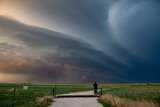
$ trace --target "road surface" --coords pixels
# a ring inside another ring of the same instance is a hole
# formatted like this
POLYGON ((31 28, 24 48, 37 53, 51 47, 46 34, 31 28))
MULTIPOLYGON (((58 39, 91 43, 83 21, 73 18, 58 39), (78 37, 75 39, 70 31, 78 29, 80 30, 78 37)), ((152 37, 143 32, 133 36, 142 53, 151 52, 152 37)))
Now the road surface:
MULTIPOLYGON (((49 107, 104 107, 99 103, 97 102, 97 98, 58 98, 53 100, 56 101, 49 107)), ((67 94, 65 95, 92 95, 93 93, 93 91, 87 91, 85 92, 79 92, 67 94)))

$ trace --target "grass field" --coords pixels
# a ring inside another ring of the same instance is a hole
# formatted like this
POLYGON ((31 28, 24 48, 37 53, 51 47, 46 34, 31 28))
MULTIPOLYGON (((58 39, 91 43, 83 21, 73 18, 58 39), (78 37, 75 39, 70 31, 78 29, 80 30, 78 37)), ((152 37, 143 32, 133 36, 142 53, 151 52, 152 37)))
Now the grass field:
POLYGON ((134 84, 125 84, 119 85, 120 84, 116 85, 102 85, 102 87, 106 89, 103 94, 103 95, 99 100, 100 102, 104 104, 105 107, 160 107, 160 85, 158 84, 152 84, 148 85, 146 84, 142 85, 134 84))
MULTIPOLYGON (((52 100, 51 102, 52 97, 47 97, 52 95, 51 90, 56 87, 56 94, 61 94, 73 92, 83 91, 92 90, 92 84, 70 85, 59 85, 61 84, 56 85, 44 84, 46 85, 40 84, 0 84, 0 107, 11 107, 14 102, 14 107, 46 107, 52 103, 52 100), (22 87, 24 86, 28 86, 30 88, 27 90, 23 90, 22 87), (16 89, 15 94, 13 88, 15 88, 16 89)), ((158 84, 152 84, 148 85, 146 84, 142 85, 134 84, 101 84, 100 83, 99 88, 103 88, 103 96, 99 98, 99 102, 100 102, 106 107, 155 107, 159 107, 160 101, 160 85, 158 84)))
POLYGON ((50 96, 52 95, 51 90, 56 87, 56 94, 62 94, 72 92, 82 91, 91 90, 92 88, 92 84, 91 86, 89 85, 51 85, 33 84, 0 84, 0 107, 11 107, 13 103, 15 107, 29 107, 46 107, 52 102, 49 100, 50 99, 44 96, 50 96), (27 90, 23 90, 22 87, 24 86, 28 86, 30 88, 27 90), (38 102, 39 101, 45 102, 43 104, 38 102), (49 102, 42 101, 43 100, 41 99, 46 100, 49 102), (16 90, 15 92, 13 89, 14 87, 16 90), (47 99, 44 99, 45 98, 47 99))

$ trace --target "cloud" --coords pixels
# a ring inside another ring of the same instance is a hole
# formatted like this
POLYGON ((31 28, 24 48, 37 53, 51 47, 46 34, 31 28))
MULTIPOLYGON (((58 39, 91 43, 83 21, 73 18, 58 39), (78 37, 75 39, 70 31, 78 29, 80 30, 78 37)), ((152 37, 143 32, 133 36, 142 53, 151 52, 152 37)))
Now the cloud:
POLYGON ((111 27, 113 34, 113 36, 122 47, 127 50, 131 53, 143 59, 144 61, 143 63, 135 64, 130 73, 128 76, 132 78, 134 78, 141 81, 159 81, 158 77, 155 75, 159 74, 159 69, 160 69, 158 65, 160 64, 159 59, 160 59, 159 55, 160 53, 159 49, 160 43, 160 37, 159 39, 160 31, 159 32, 160 24, 160 12, 159 14, 160 6, 160 2, 157 0, 131 0, 133 1, 125 0, 121 0, 116 2, 115 2, 110 8, 108 12, 108 21, 111 27))
POLYGON ((160 20, 159 22, 160 15, 159 11, 160 7, 160 5, 159 1, 155 0, 151 1, 152 0, 142 0, 138 1, 136 0, 132 1, 126 0, 123 0, 119 1, 114 4, 109 11, 109 19, 108 19, 110 23, 114 33, 114 37, 122 44, 122 46, 130 50, 130 52, 146 59, 151 58, 154 56, 151 54, 155 53, 155 50, 157 50, 160 42, 159 40, 160 40, 159 36, 160 32, 158 28, 160 27, 160 20))
MULTIPOLYGON (((113 37, 110 25, 108 22, 108 18, 109 16, 108 12, 113 5, 114 5, 116 1, 108 0, 83 0, 79 1, 71 0, 66 1, 64 0, 44 0, 46 1, 41 0, 37 1, 29 0, 23 0, 19 1, 15 0, 11 1, 3 2, 2 6, 7 8, 8 6, 10 12, 8 14, 16 19, 17 19, 25 23, 30 22, 29 24, 31 24, 37 26, 41 26, 51 30, 59 32, 63 34, 69 35, 73 37, 80 38, 80 39, 85 41, 90 44, 96 49, 104 52, 110 56, 114 57, 117 61, 125 63, 127 63, 135 56, 121 46, 121 44, 116 41, 113 37), (8 5, 10 4, 14 5, 12 6, 8 5)), ((37 39, 38 38, 30 40, 30 41, 39 40, 37 39)), ((2 8, 2 12, 6 10, 2 8)), ((45 44, 47 43, 43 44, 41 45, 47 45, 45 44)))
MULTIPOLYGON (((159 49, 160 43, 159 39, 160 31, 159 32, 160 24, 160 15, 159 11, 160 5, 158 0, 98 0, 83 0, 79 1, 71 0, 66 1, 64 0, 44 0, 34 1, 32 0, 10 1, 5 0, 3 3, 3 8, 8 6, 10 4, 14 4, 10 8, 8 14, 19 21, 0 16, 0 46, 1 62, 6 61, 12 61, 18 64, 22 62, 26 66, 24 71, 22 68, 17 68, 23 75, 28 73, 27 77, 24 81, 38 81, 42 80, 46 82, 49 81, 71 82, 73 79, 76 82, 90 82, 96 80, 103 82, 143 81, 151 81, 155 82, 159 81, 158 73, 159 75, 160 53, 159 49), (20 21, 31 25, 27 25, 19 22, 20 21)), ((2 69, 1 72, 11 73, 14 68, 12 65, 10 69, 2 69)), ((0 8, 0 11, 6 12, 5 9, 0 8)))
MULTIPOLYGON (((0 56, 1 54, 0 60, 0 64, 1 68, 0 69, 1 75, 9 75, 13 74, 13 76, 18 77, 14 75, 24 76, 25 80, 23 79, 18 82, 36 82, 40 83, 41 82, 46 83, 59 82, 63 83, 68 82, 68 83, 77 82, 92 82, 96 80, 104 82, 106 81, 111 82, 119 81, 123 81, 123 78, 124 74, 119 72, 119 69, 126 69, 124 64, 122 64, 114 60, 114 59, 103 52, 95 49, 92 45, 80 39, 55 32, 33 26, 26 25, 17 21, 6 18, 1 16, 0 19, 0 39, 1 37, 0 46, 0 56)), ((5 80, 8 82, 15 82, 16 78, 15 77, 15 81, 5 80)))

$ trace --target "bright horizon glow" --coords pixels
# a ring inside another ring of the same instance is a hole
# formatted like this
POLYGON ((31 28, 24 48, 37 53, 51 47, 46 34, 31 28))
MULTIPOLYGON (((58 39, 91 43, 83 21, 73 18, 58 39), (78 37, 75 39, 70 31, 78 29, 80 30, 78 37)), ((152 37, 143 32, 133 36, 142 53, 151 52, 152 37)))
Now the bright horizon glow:
POLYGON ((21 22, 29 25, 33 25, 33 22, 29 20, 28 21, 26 17, 25 19, 25 16, 19 14, 19 10, 15 8, 17 7, 13 6, 14 5, 15 5, 11 0, 10 2, 12 3, 5 2, 1 1, 3 2, 0 2, 0 15, 5 16, 9 18, 11 18, 17 20, 21 22))
MULTIPOLYGON (((53 29, 46 25, 47 24, 40 23, 41 21, 37 19, 33 19, 35 18, 31 19, 30 17, 26 16, 25 12, 24 11, 26 10, 21 9, 23 10, 19 9, 21 6, 19 8, 19 5, 17 4, 18 3, 11 0, 7 1, 9 0, 1 0, 0 5, 0 15, 13 19, 28 25, 40 27, 45 28, 52 30, 53 30, 53 29)), ((54 29, 55 32, 55 27, 54 29)))
POLYGON ((13 19, 28 25, 35 26, 48 29, 54 31, 65 34, 70 35, 72 35, 71 32, 65 31, 65 29, 63 29, 60 27, 52 25, 54 26, 47 25, 51 22, 46 22, 48 21, 45 16, 43 17, 39 16, 37 19, 37 16, 32 14, 33 15, 29 15, 27 14, 26 16, 26 12, 27 12, 31 11, 32 13, 32 10, 28 8, 24 8, 20 5, 23 4, 22 2, 18 3, 11 0, 1 0, 0 3, 0 15, 13 19), (20 9, 21 8, 23 9, 20 9))

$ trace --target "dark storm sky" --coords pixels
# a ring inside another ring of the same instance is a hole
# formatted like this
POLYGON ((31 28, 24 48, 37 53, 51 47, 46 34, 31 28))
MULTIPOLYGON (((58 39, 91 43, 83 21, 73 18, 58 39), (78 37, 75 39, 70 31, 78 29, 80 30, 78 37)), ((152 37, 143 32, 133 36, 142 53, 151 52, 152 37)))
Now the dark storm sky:
POLYGON ((159 82, 160 68, 160 0, 0 0, 0 82, 24 82, 47 83, 87 83, 95 81, 112 83, 137 82, 159 82))

